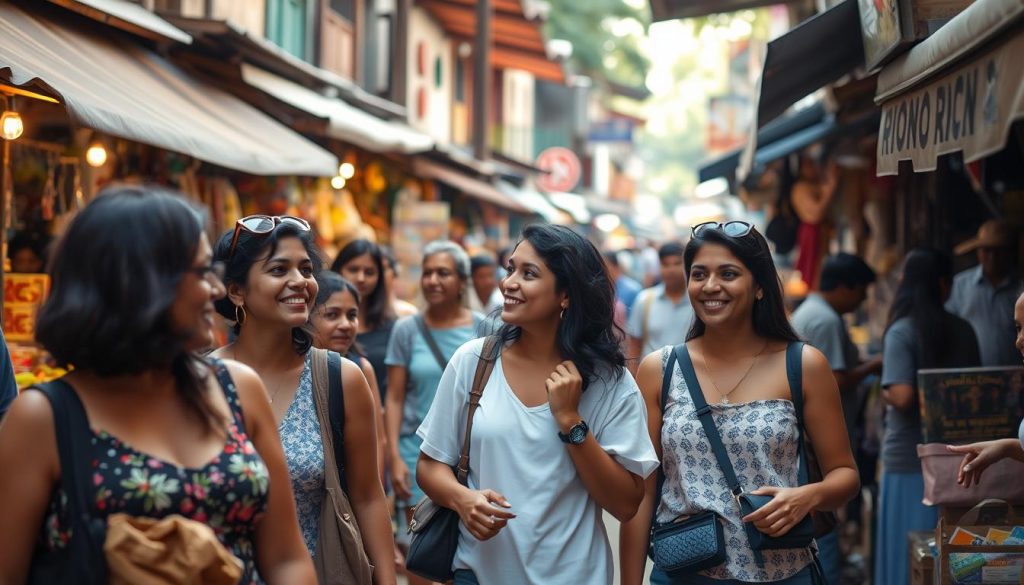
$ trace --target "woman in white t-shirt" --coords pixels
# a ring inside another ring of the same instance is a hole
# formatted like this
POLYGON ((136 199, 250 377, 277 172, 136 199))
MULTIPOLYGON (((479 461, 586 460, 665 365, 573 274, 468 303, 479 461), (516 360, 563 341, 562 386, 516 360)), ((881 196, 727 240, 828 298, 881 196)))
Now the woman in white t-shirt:
POLYGON ((434 501, 459 513, 461 535, 454 563, 456 585, 513 585, 568 582, 605 585, 613 582, 612 556, 601 515, 602 508, 620 520, 632 518, 643 496, 643 481, 657 466, 656 453, 645 429, 647 412, 637 386, 626 370, 613 319, 614 291, 599 253, 587 240, 563 226, 537 225, 528 227, 507 264, 508 274, 501 283, 505 299, 501 317, 505 324, 497 333, 504 343, 473 420, 468 488, 459 484, 451 468, 457 461, 465 428, 469 393, 483 342, 482 338, 465 344, 453 356, 441 380, 432 406, 418 433, 423 440, 417 471, 419 485, 434 501))

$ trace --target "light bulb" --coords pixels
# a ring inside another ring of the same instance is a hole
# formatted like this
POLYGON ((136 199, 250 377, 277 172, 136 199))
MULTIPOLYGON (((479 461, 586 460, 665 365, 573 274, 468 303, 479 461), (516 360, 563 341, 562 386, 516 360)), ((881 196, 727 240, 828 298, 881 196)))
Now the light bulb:
POLYGON ((346 179, 342 176, 336 176, 331 179, 331 185, 334 189, 339 190, 343 189, 346 184, 346 179))
POLYGON ((100 142, 95 142, 86 150, 86 162, 93 167, 101 167, 106 163, 108 155, 104 146, 100 142))
POLYGON ((23 134, 24 128, 23 122, 19 113, 12 111, 5 111, 0 118, 0 128, 2 128, 2 136, 7 140, 14 140, 18 138, 23 134))
POLYGON ((342 178, 346 179, 350 179, 354 176, 355 172, 355 168, 353 164, 348 162, 340 164, 339 170, 339 174, 342 178))

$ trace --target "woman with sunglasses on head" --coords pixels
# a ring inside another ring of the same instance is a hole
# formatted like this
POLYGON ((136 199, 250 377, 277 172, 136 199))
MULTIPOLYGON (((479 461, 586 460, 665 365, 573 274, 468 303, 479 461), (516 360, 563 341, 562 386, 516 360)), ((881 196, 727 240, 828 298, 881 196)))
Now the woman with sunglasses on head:
POLYGON ((664 485, 649 477, 644 502, 634 519, 621 527, 622 584, 639 585, 642 581, 652 522, 668 523, 711 511, 724 526, 725 562, 675 581, 656 567, 651 584, 775 582, 797 585, 822 582, 812 548, 753 551, 747 534, 750 527, 769 537, 783 537, 813 510, 828 511, 841 507, 857 493, 859 481, 845 428, 837 385, 825 357, 813 347, 794 345, 791 350, 802 365, 803 421, 825 479, 799 486, 799 425, 787 372, 787 349, 799 341, 784 312, 782 287, 765 238, 746 222, 712 223, 697 225, 683 255, 688 278, 688 293, 696 315, 678 361, 670 360, 671 346, 647 355, 638 370, 638 382, 647 404, 649 433, 661 456, 664 485), (712 420, 743 492, 771 497, 771 501, 749 514, 743 515, 714 453, 682 372, 691 363, 698 388, 693 389, 709 406, 712 420), (670 361, 669 393, 662 409, 662 387, 670 361))
POLYGON ((458 461, 466 425, 469 394, 484 342, 477 339, 458 349, 441 379, 433 406, 418 432, 423 441, 418 466, 420 485, 434 502, 459 513, 461 531, 454 563, 454 584, 516 585, 576 582, 607 585, 613 583, 613 562, 601 510, 606 510, 622 522, 634 515, 643 495, 643 479, 658 466, 653 446, 641 430, 645 420, 643 401, 624 365, 625 359, 619 345, 622 333, 613 324, 614 289, 598 250, 583 237, 564 226, 538 225, 527 227, 508 261, 508 274, 501 284, 505 300, 501 316, 504 324, 496 334, 503 344, 474 416, 467 487, 459 483, 451 467, 458 461))
POLYGON ((288 462, 302 536, 316 566, 321 584, 339 582, 340 575, 326 575, 329 563, 345 556, 336 534, 322 526, 324 508, 333 504, 330 498, 349 497, 364 548, 374 568, 374 584, 394 584, 396 579, 392 565, 393 541, 387 507, 378 472, 376 437, 377 404, 359 365, 342 359, 342 382, 344 417, 342 495, 328 489, 324 446, 314 389, 311 347, 313 339, 306 327, 319 290, 314 275, 321 269, 321 263, 307 221, 290 216, 251 216, 238 220, 235 229, 224 234, 214 247, 214 259, 225 264, 226 297, 216 302, 217 312, 235 323, 236 341, 216 351, 216 356, 237 360, 252 367, 263 381, 288 462), (326 550, 324 544, 333 543, 335 550, 326 550))
MULTIPOLYGON (((145 187, 107 188, 71 222, 55 253, 52 268, 52 290, 38 317, 36 338, 62 364, 74 364, 75 370, 60 381, 57 395, 71 412, 83 407, 81 428, 92 436, 87 447, 91 475, 76 480, 87 484, 88 510, 74 510, 75 494, 63 491, 53 409, 42 392, 26 391, 17 399, 0 428, 0 576, 1 583, 24 583, 29 576, 30 559, 46 552, 75 549, 76 538, 83 538, 71 513, 84 513, 106 524, 112 514, 162 519, 175 515, 210 526, 221 543, 242 563, 241 583, 314 584, 315 574, 298 529, 286 465, 264 386, 251 369, 234 361, 200 358, 197 353, 214 342, 214 302, 226 294, 213 263, 203 213, 180 196, 145 187)), ((77 565, 71 568, 87 583, 87 570, 77 565)), ((71 558, 94 566, 106 560, 71 558)), ((66 423, 58 432, 67 432, 76 425, 66 423)))
POLYGON ((923 504, 924 480, 916 446, 922 442, 921 419, 917 388, 917 371, 927 368, 956 368, 981 366, 977 337, 971 324, 945 310, 944 305, 949 296, 953 277, 952 261, 947 255, 932 249, 915 249, 908 252, 883 340, 882 397, 886 401, 885 422, 880 456, 882 465, 879 496, 879 520, 876 530, 874 583, 904 583, 908 575, 907 532, 934 529, 937 521, 937 509, 923 504))
POLYGON ((357 336, 358 341, 375 372, 378 392, 383 403, 387 389, 387 368, 385 361, 388 345, 397 317, 392 304, 385 277, 386 263, 381 249, 377 244, 364 239, 358 239, 350 242, 341 250, 331 266, 331 271, 339 274, 356 286, 360 296, 360 324, 357 336))
POLYGON ((384 455, 386 451, 386 434, 383 421, 383 410, 380 403, 374 370, 370 363, 364 356, 356 340, 359 323, 359 293, 354 285, 333 271, 322 270, 315 276, 318 286, 318 291, 315 305, 310 318, 313 335, 313 345, 318 348, 333 351, 359 365, 370 387, 378 415, 376 424, 377 434, 378 465, 383 484, 384 478, 384 455))

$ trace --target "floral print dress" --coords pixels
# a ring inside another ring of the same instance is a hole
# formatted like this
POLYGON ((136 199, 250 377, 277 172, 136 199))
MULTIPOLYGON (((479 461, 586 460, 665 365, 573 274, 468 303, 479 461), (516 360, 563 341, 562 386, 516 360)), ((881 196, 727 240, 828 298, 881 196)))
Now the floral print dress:
MULTIPOLYGON (((267 508, 270 474, 246 433, 237 390, 223 362, 212 359, 216 374, 225 393, 232 417, 224 449, 201 468, 182 467, 140 452, 104 431, 93 431, 91 440, 93 477, 95 492, 93 517, 102 518, 117 513, 160 519, 175 514, 209 525, 220 540, 243 564, 242 585, 262 583, 255 565, 254 539, 256 527, 267 508)), ((70 539, 70 522, 67 516, 67 496, 58 485, 51 498, 43 529, 43 546, 50 550, 65 547, 70 539)))

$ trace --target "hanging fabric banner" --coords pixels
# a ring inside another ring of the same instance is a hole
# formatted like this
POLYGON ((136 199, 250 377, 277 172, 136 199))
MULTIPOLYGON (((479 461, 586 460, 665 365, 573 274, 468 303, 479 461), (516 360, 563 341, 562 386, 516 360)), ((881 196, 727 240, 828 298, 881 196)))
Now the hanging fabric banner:
POLYGON ((883 103, 877 150, 877 175, 897 175, 900 160, 911 160, 915 172, 934 171, 939 155, 962 151, 966 162, 972 162, 1001 150, 1005 145, 1013 122, 1024 117, 1024 77, 1020 75, 1021 57, 1024 53, 1024 35, 1018 34, 917 89, 883 103))

